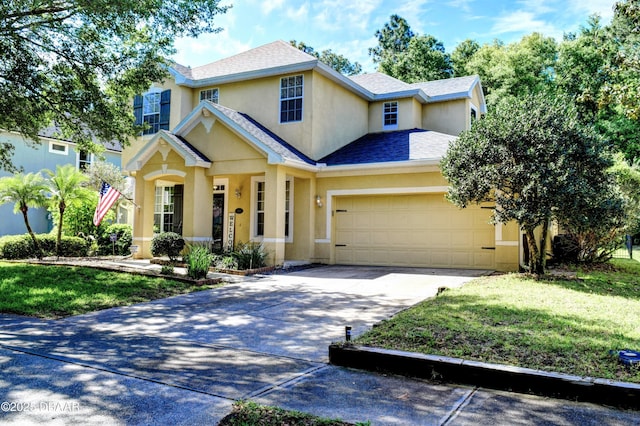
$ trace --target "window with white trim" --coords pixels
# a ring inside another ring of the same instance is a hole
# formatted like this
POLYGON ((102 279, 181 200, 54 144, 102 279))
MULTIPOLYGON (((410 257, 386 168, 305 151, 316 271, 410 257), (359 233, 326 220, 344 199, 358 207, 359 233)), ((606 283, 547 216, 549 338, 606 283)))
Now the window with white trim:
POLYGON ((142 132, 146 135, 149 134, 153 134, 158 132, 160 128, 160 106, 161 94, 159 90, 154 92, 149 92, 143 95, 143 105, 142 109, 143 113, 143 122, 148 124, 150 126, 142 132))
POLYGON ((397 100, 392 102, 385 102, 383 105, 383 129, 387 130, 398 129, 398 104, 397 100))
POLYGON ((286 77, 281 79, 280 90, 280 123, 295 122, 302 121, 303 103, 303 75, 297 75, 299 76, 286 77))
POLYGON ((470 108, 470 125, 473 126, 474 122, 478 119, 476 107, 472 106, 470 108))
MULTIPOLYGON (((265 209, 266 193, 266 185, 263 177, 253 177, 254 187, 254 191, 252 197, 254 208, 252 213, 253 231, 253 238, 264 238, 265 209)), ((292 242, 293 238, 293 181, 287 177, 285 184, 285 242, 292 242)))
POLYGON ((201 90, 200 93, 200 101, 205 100, 207 100, 217 104, 219 100, 219 89, 215 88, 216 89, 211 89, 201 90))
POLYGON ((93 161, 93 154, 86 151, 81 150, 78 154, 77 159, 77 166, 79 170, 83 171, 87 170, 92 163, 93 161))
POLYGON ((62 155, 68 155, 68 145, 66 144, 50 141, 49 144, 49 152, 62 155))
POLYGON ((174 206, 174 186, 157 186, 155 189, 154 216, 154 233, 171 232, 173 231, 174 206))

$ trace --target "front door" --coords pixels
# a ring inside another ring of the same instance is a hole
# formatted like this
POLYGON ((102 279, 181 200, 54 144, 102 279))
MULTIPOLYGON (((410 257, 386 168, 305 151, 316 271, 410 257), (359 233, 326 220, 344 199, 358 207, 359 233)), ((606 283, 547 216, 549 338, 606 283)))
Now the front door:
POLYGON ((225 196, 224 192, 216 193, 213 194, 213 217, 212 236, 213 244, 212 249, 214 253, 222 253, 224 248, 223 238, 224 234, 224 214, 225 208, 224 204, 225 196))

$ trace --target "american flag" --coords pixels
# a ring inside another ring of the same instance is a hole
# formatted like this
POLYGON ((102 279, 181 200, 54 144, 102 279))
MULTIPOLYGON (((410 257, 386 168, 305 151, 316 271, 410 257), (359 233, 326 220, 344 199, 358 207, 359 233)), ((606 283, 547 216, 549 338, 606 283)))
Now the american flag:
POLYGON ((99 226, 99 225, 103 218, 115 202, 119 198, 121 194, 107 183, 103 181, 100 191, 100 196, 94 215, 93 222, 95 226, 99 226))

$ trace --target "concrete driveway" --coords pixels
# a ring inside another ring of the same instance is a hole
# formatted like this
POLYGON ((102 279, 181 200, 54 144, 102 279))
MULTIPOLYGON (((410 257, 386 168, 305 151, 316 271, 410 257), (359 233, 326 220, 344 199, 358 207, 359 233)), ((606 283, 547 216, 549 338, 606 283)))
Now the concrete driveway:
POLYGON ((488 391, 471 387, 439 386, 415 380, 352 371, 327 365, 327 348, 330 342, 344 340, 344 328, 349 324, 357 335, 381 320, 436 293, 439 286, 456 287, 485 272, 423 269, 326 266, 290 273, 254 277, 217 289, 53 321, 45 321, 0 314, 0 403, 0 424, 214 424, 229 412, 233 400, 248 399, 352 421, 372 420, 372 424, 475 424, 503 418, 505 423, 540 424, 551 420, 551 424, 571 424, 579 418, 597 419, 605 424, 640 423, 640 415, 584 404, 488 391))

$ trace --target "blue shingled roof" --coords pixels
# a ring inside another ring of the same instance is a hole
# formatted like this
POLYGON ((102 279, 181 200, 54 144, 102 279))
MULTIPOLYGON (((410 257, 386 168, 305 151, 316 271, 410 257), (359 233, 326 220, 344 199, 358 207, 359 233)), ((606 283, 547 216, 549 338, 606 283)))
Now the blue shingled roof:
POLYGON ((319 163, 325 163, 329 166, 361 164, 385 162, 392 162, 429 159, 440 160, 446 152, 450 143, 455 140, 455 136, 422 129, 406 130, 376 133, 368 134, 354 141, 320 160, 319 163))

